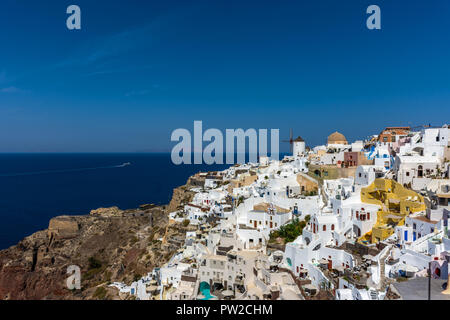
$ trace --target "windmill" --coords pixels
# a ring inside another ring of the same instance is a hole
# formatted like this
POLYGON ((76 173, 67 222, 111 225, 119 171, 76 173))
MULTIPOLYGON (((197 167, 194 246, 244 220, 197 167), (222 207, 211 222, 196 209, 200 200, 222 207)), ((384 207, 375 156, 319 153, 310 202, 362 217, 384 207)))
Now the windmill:
POLYGON ((292 155, 293 151, 293 141, 294 143, 293 134, 293 130, 291 127, 290 131, 290 135, 289 140, 284 140, 281 142, 286 142, 290 143, 290 152, 292 155))

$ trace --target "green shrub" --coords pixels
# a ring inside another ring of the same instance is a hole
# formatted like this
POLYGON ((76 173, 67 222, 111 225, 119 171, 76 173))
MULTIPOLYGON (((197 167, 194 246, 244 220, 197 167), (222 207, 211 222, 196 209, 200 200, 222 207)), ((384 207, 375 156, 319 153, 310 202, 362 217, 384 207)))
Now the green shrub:
POLYGON ((277 230, 272 231, 270 235, 270 240, 273 241, 278 237, 282 238, 286 242, 291 242, 295 240, 296 238, 302 234, 303 229, 306 225, 306 221, 301 221, 297 218, 294 218, 292 222, 288 224, 282 226, 277 230))
POLYGON ((89 270, 93 269, 97 269, 101 267, 102 265, 101 261, 92 256, 88 260, 89 266, 89 270))
POLYGON ((105 299, 107 292, 105 288, 103 287, 98 287, 95 292, 94 291, 93 297, 101 300, 105 299))

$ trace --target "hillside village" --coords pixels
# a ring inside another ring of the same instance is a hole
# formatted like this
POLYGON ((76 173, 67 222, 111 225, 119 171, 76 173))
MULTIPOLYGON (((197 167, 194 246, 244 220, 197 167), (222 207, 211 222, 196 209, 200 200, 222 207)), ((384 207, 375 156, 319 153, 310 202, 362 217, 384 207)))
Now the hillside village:
POLYGON ((235 165, 223 171, 198 173, 191 178, 190 192, 194 195, 169 214, 170 221, 191 227, 184 238, 170 240, 182 242, 181 246, 166 264, 131 284, 111 283, 124 296, 131 296, 141 300, 296 300, 325 299, 350 300, 427 299, 429 269, 432 275, 430 292, 432 299, 450 299, 450 288, 445 288, 449 277, 450 247, 450 234, 448 228, 450 188, 449 171, 450 160, 449 127, 445 125, 441 127, 389 127, 365 140, 350 142, 339 132, 332 133, 323 145, 309 148, 301 137, 292 140, 292 154, 278 161, 261 156, 259 162, 235 165))

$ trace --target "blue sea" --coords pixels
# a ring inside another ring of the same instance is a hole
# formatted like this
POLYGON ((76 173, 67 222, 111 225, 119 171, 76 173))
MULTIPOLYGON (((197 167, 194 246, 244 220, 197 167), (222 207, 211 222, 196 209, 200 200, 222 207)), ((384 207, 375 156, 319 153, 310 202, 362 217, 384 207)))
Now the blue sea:
POLYGON ((60 215, 83 215, 99 207, 117 206, 122 209, 135 208, 145 203, 166 204, 170 201, 173 189, 184 184, 191 175, 200 171, 212 171, 225 169, 230 165, 172 165, 169 153, 152 154, 121 153, 119 154, 0 154, 0 249, 6 248, 37 231, 47 228, 50 218, 60 215))

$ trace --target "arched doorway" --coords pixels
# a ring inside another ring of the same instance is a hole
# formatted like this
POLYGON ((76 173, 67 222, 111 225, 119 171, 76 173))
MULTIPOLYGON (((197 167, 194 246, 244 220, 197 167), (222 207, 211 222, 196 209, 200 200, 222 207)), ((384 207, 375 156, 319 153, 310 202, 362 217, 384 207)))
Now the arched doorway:
POLYGON ((360 236, 361 238, 361 230, 357 225, 353 225, 353 230, 354 236, 359 238, 360 236))

